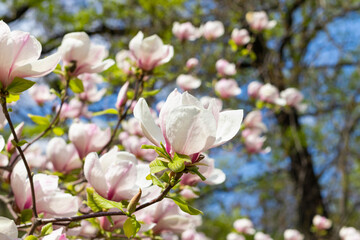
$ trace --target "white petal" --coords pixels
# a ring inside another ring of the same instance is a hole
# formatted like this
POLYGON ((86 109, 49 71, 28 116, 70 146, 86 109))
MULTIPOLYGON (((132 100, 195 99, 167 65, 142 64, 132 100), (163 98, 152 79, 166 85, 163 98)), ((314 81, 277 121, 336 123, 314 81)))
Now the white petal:
POLYGON ((27 177, 27 174, 26 169, 24 164, 20 160, 15 166, 11 174, 11 187, 14 194, 16 203, 19 209, 22 211, 27 200, 28 194, 26 191, 26 185, 28 185, 28 182, 26 181, 27 177))
POLYGON ((140 164, 136 166, 137 170, 137 176, 136 185, 140 187, 141 188, 145 188, 151 185, 152 181, 146 179, 146 176, 150 174, 150 169, 148 165, 146 164, 140 164))
POLYGON ((142 32, 140 30, 135 37, 131 40, 129 44, 129 48, 132 54, 137 58, 138 58, 141 50, 140 49, 141 44, 144 36, 142 32))
MULTIPOLYGON (((16 239, 18 236, 18 231, 16 225, 13 220, 0 216, 0 233, 3 234, 4 234, 11 239, 16 239)), ((1 237, 0 235, 0 239, 2 239, 1 237)))
POLYGON ((78 198, 71 195, 72 194, 64 193, 60 191, 59 191, 54 194, 46 196, 41 199, 37 199, 37 203, 38 211, 40 212, 44 212, 47 217, 70 217, 76 215, 77 212, 79 207, 79 203, 78 198))
POLYGON ((226 179, 226 176, 222 170, 215 168, 214 168, 211 174, 204 182, 210 185, 215 185, 223 183, 226 179))
POLYGON ((85 160, 84 169, 84 173, 85 177, 88 181, 101 196, 106 197, 108 188, 108 184, 106 183, 105 174, 102 170, 101 163, 100 165, 99 159, 96 153, 91 153, 86 156, 85 160))
POLYGON ((134 109, 134 114, 135 118, 139 120, 141 124, 142 130, 144 134, 151 142, 157 146, 160 146, 160 142, 165 143, 165 142, 164 138, 160 129, 156 124, 150 112, 150 110, 146 102, 142 97, 137 103, 134 109))
POLYGON ((2 151, 4 149, 5 143, 4 137, 1 135, 0 136, 0 151, 2 151))
POLYGON ((228 111, 220 112, 219 119, 216 135, 216 141, 212 147, 215 147, 220 145, 228 141, 234 137, 240 129, 243 118, 243 110, 232 110, 228 111))

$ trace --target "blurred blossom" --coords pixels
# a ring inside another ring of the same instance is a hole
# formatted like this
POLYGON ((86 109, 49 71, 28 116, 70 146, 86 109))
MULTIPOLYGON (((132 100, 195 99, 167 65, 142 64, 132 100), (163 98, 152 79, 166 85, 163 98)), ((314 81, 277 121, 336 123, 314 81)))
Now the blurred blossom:
POLYGON ((339 232, 339 237, 340 235, 341 240, 359 240, 360 238, 360 231, 352 227, 342 227, 339 232))
POLYGON ((180 40, 182 41, 187 40, 193 41, 200 37, 201 37, 201 31, 195 27, 193 26, 191 22, 180 23, 178 22, 174 22, 172 30, 173 34, 180 40))
POLYGON ((135 60, 138 67, 146 71, 149 71, 153 69, 157 66, 164 64, 170 61, 174 54, 173 46, 169 45, 164 45, 161 39, 157 35, 153 35, 149 37, 145 38, 141 31, 129 42, 129 48, 132 55, 135 60))
POLYGON ((181 74, 177 77, 176 82, 176 83, 181 89, 185 91, 199 88, 201 84, 201 80, 191 75, 185 74, 181 74))
POLYGON ((204 108, 208 108, 210 104, 210 102, 215 101, 216 105, 220 111, 221 109, 222 111, 222 107, 223 105, 222 100, 218 98, 213 98, 208 96, 204 96, 202 97, 201 97, 200 101, 202 104, 204 108))
POLYGON ((119 138, 126 151, 127 151, 135 155, 137 158, 142 159, 149 161, 153 160, 157 157, 157 153, 154 151, 150 149, 141 149, 142 144, 143 145, 150 145, 151 143, 147 138, 134 135, 130 136, 127 132, 124 132, 120 133, 119 138))
POLYGON ((96 102, 100 101, 106 92, 106 89, 104 88, 100 90, 99 91, 96 85, 96 82, 98 78, 98 74, 83 74, 78 77, 79 79, 83 80, 84 92, 78 94, 79 99, 83 101, 92 102, 96 102), (93 77, 94 79, 94 80, 92 79, 93 77))
POLYGON ((273 240, 269 235, 265 234, 262 232, 257 232, 254 237, 254 240, 273 240))
POLYGON ((244 120, 243 124, 245 128, 253 128, 261 130, 262 132, 266 132, 267 131, 267 127, 266 126, 262 121, 262 116, 261 111, 257 110, 254 110, 247 114, 244 120))
POLYGON ((42 240, 68 240, 67 236, 66 238, 66 233, 64 233, 64 228, 62 227, 60 228, 59 228, 55 230, 54 230, 49 234, 43 237, 42 240))
POLYGON ((302 112, 305 111, 306 107, 306 104, 301 104, 304 98, 303 94, 298 90, 295 88, 288 88, 282 91, 281 90, 280 96, 286 101, 286 105, 293 107, 295 107, 298 111, 302 112))
MULTIPOLYGON (((8 152, 12 152, 15 148, 15 146, 13 146, 12 141, 14 140, 14 136, 15 135, 11 134, 8 139, 6 146, 6 151, 8 152)), ((24 125, 24 122, 22 122, 15 128, 15 131, 18 141, 21 137, 24 125)))
POLYGON ((233 226, 237 232, 247 234, 252 235, 256 232, 255 231, 252 221, 246 218, 241 218, 243 219, 239 219, 234 222, 233 226))
POLYGON ((262 83, 256 81, 252 81, 248 86, 248 88, 247 92, 249 96, 249 97, 254 98, 258 98, 259 96, 259 91, 263 85, 262 83))
POLYGON ((209 21, 200 27, 200 28, 203 35, 208 41, 213 40, 222 36, 224 33, 225 32, 223 23, 219 21, 209 21))
POLYGON ((316 229, 321 230, 326 230, 330 228, 331 228, 332 224, 332 221, 323 216, 317 215, 315 217, 314 215, 313 221, 313 225, 314 225, 316 229))
POLYGON ((51 93, 49 88, 48 85, 44 85, 43 84, 39 85, 35 85, 31 88, 29 90, 29 94, 32 99, 39 105, 43 105, 45 102, 54 100, 56 97, 56 95, 51 93))
POLYGON ((286 104, 284 99, 282 99, 280 98, 278 89, 274 86, 269 83, 267 83, 260 88, 259 93, 259 97, 262 101, 275 104, 282 106, 283 106, 286 104))
POLYGON ((181 240, 210 240, 210 239, 206 237, 204 233, 200 233, 198 232, 194 229, 190 229, 185 231, 184 231, 181 236, 181 240))
POLYGON ((215 84, 215 92, 219 94, 221 98, 225 99, 237 96, 238 95, 241 93, 241 89, 239 87, 237 83, 234 79, 224 79, 224 78, 220 80, 215 84))
POLYGON ((198 194, 194 193, 193 189, 188 187, 184 188, 182 191, 181 189, 180 195, 187 200, 194 199, 194 198, 198 198, 199 196, 198 194))
POLYGON ((0 239, 3 240, 11 240, 18 239, 18 230, 16 225, 14 221, 5 217, 1 216, 0 217, 0 239))
POLYGON ((247 152, 250 153, 254 154, 255 153, 268 153, 270 150, 270 148, 268 147, 264 149, 262 149, 263 145, 266 140, 266 137, 262 136, 260 136, 257 134, 251 134, 244 137, 244 142, 247 152))
POLYGON ((270 29, 276 26, 276 21, 274 20, 270 21, 269 22, 268 17, 265 11, 259 11, 257 12, 248 12, 246 15, 246 20, 250 26, 250 28, 256 31, 261 31, 265 29, 270 29))
POLYGON ((226 240, 245 240, 245 237, 236 233, 232 233, 234 232, 230 233, 229 233, 226 238, 226 240))
POLYGON ((186 68, 189 70, 193 69, 195 67, 199 64, 199 60, 196 58, 191 58, 187 60, 186 64, 186 68))
POLYGON ((236 45, 241 45, 239 46, 245 45, 250 42, 250 37, 248 31, 245 29, 240 29, 234 28, 231 35, 231 39, 234 41, 236 45))
POLYGON ((91 223, 85 220, 80 221, 81 227, 69 228, 66 233, 69 236, 74 236, 78 237, 81 236, 87 238, 94 238, 99 230, 93 226, 92 227, 91 223))
POLYGON ((82 102, 75 98, 72 98, 69 103, 64 103, 60 113, 60 119, 64 119, 68 118, 72 119, 74 118, 78 118, 82 116, 88 117, 91 116, 90 112, 88 112, 88 108, 86 104, 82 102))
POLYGON ((236 74, 236 67, 234 63, 229 63, 227 60, 223 59, 218 59, 216 63, 216 69, 219 75, 224 76, 231 76, 236 74))
POLYGON ((304 237, 298 230, 294 229, 288 229, 284 231, 284 240, 303 240, 304 238, 304 237))
POLYGON ((130 51, 128 50, 120 50, 116 55, 116 61, 118 68, 122 70, 125 74, 130 75, 135 74, 136 71, 135 66, 135 60, 130 51))
POLYGON ((128 80, 121 88, 118 94, 117 99, 115 106, 118 110, 119 109, 126 104, 127 98, 127 93, 129 84, 128 80))

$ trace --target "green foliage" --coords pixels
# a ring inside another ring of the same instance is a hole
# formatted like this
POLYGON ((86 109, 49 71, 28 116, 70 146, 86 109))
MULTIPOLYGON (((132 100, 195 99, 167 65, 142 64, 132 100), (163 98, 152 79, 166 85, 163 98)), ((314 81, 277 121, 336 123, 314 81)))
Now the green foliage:
POLYGON ((133 217, 129 217, 125 222, 123 226, 124 232, 127 237, 130 238, 136 235, 136 233, 140 230, 141 226, 141 224, 136 220, 135 216, 131 216, 133 217))
POLYGON ((48 115, 45 117, 40 116, 36 115, 28 114, 28 117, 35 123, 39 125, 46 125, 46 126, 50 125, 50 116, 48 115))
POLYGON ((123 212, 125 213, 123 210, 123 206, 120 202, 116 202, 108 200, 102 197, 93 190, 95 189, 89 188, 86 189, 87 193, 87 200, 86 204, 95 212, 106 210, 108 210, 112 208, 117 208, 123 212))
POLYGON ((69 86, 71 90, 75 93, 82 93, 84 90, 84 88, 82 80, 81 80, 77 78, 72 78, 69 83, 69 86))
POLYGON ((96 112, 95 112, 91 115, 96 116, 101 116, 106 114, 110 114, 115 115, 119 114, 118 110, 117 109, 109 108, 111 109, 106 109, 102 111, 96 112))
POLYGON ((47 223, 49 224, 44 225, 41 230, 40 236, 45 236, 52 233, 53 230, 52 223, 47 223))
POLYGON ((181 210, 191 215, 196 215, 203 214, 203 212, 189 205, 188 204, 186 201, 178 197, 168 197, 170 198, 179 206, 181 210))
POLYGON ((27 223, 25 222, 31 221, 33 214, 32 209, 25 209, 21 211, 21 214, 20 218, 22 223, 27 223))
POLYGON ((35 84, 35 82, 25 79, 17 77, 15 77, 11 84, 7 87, 7 91, 11 94, 19 94, 25 91, 31 87, 35 84))

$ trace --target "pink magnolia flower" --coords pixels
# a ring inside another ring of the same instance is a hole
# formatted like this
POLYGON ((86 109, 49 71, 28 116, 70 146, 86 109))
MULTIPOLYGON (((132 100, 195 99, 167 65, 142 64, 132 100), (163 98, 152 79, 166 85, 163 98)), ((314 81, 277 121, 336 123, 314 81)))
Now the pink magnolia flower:
POLYGON ((43 105, 45 102, 54 100, 56 97, 57 96, 49 92, 51 91, 47 85, 34 85, 33 87, 29 89, 29 94, 34 101, 39 105, 43 105))
POLYGON ((250 26, 250 28, 256 31, 261 31, 265 29, 269 29, 274 28, 277 22, 274 20, 270 21, 269 22, 268 17, 265 11, 259 11, 257 12, 248 12, 246 15, 246 20, 250 26))
POLYGON ((82 163, 77 152, 75 147, 74 144, 70 143, 71 144, 66 144, 65 140, 59 137, 55 137, 50 140, 47 146, 46 151, 46 156, 49 162, 50 161, 53 165, 53 167, 55 171, 67 173, 71 171, 72 170, 77 169, 82 167, 82 163))
POLYGON ((100 90, 98 90, 96 83, 98 80, 96 79, 102 78, 97 74, 90 74, 86 73, 81 75, 77 77, 82 80, 84 88, 84 92, 78 94, 79 99, 86 102, 96 102, 100 101, 106 92, 106 89, 104 88, 100 90))
POLYGON ((239 87, 237 83, 234 79, 225 79, 223 78, 215 84, 215 92, 219 94, 221 98, 226 99, 239 95, 241 93, 241 89, 239 87))
POLYGON ((229 63, 227 60, 223 59, 218 59, 216 63, 216 69, 219 75, 224 76, 228 75, 229 76, 235 75, 236 73, 236 67, 234 63, 229 63))
POLYGON ((127 98, 127 93, 129 84, 128 80, 121 88, 118 94, 117 100, 115 105, 117 109, 119 109, 126 104, 127 98))
POLYGON ((142 128, 140 123, 139 122, 136 118, 131 118, 127 121, 124 121, 122 124, 124 130, 131 135, 134 135, 143 136, 142 128))
MULTIPOLYGON (((188 187, 184 188, 183 190, 181 190, 180 194, 184 199, 188 200, 192 199, 197 198, 200 196, 194 192, 192 188, 188 187)), ((197 189, 198 191, 200 190, 198 189, 197 189)))
POLYGON ((254 110, 247 114, 244 120, 243 124, 245 128, 252 128, 258 129, 262 132, 266 132, 267 131, 267 127, 266 126, 262 121, 262 116, 261 111, 257 110, 254 110))
POLYGON ((127 151, 135 155, 137 158, 142 159, 149 161, 150 161, 154 160, 157 156, 156 152, 150 149, 141 149, 142 144, 143 145, 148 145, 152 143, 145 137, 140 137, 135 135, 131 135, 131 137, 127 132, 124 132, 120 133, 119 138, 126 151, 127 151))
POLYGON ((257 232, 254 237, 254 240, 273 240, 269 235, 265 234, 262 232, 257 232))
POLYGON ((193 69, 195 67, 199 64, 199 60, 196 58, 191 58, 187 60, 186 64, 186 68, 189 70, 193 69))
POLYGON ((14 221, 5 217, 0 216, 0 239, 5 240, 11 240, 18 239, 18 232, 17 227, 14 221))
POLYGON ((185 91, 199 88, 201 84, 201 80, 191 75, 185 74, 181 74, 177 77, 176 81, 176 84, 182 89, 185 91))
POLYGON ((0 60, 0 81, 3 88, 7 88, 11 84, 15 77, 25 78, 30 77, 41 77, 46 75, 53 71, 60 60, 60 55, 56 53, 51 55, 46 58, 39 60, 42 48, 40 42, 33 36, 30 33, 21 31, 11 31, 7 24, 0 20, 0 47, 2 56, 0 60))
POLYGON ((339 235, 342 240, 359 240, 360 238, 360 231, 352 227, 342 227, 339 232, 339 235))
POLYGON ((69 137, 70 141, 74 144, 77 151, 81 159, 85 157, 88 153, 92 152, 96 152, 102 149, 107 143, 110 139, 111 133, 110 128, 108 128, 103 131, 96 125, 92 123, 73 123, 69 129, 69 137))
MULTIPOLYGON (((64 103, 60 113, 60 119, 64 119, 68 118, 72 119, 81 117, 82 116, 88 117, 92 114, 88 112, 88 108, 86 104, 82 102, 75 98, 72 98, 69 103, 64 103)), ((58 107, 57 110, 59 107, 58 105, 58 107)))
POLYGON ((197 28, 193 26, 191 22, 180 23, 178 22, 174 22, 172 30, 173 33, 178 39, 182 41, 187 40, 193 41, 200 37, 201 36, 201 32, 197 28))
POLYGON ((325 230, 331 228, 332 224, 332 221, 323 216, 317 215, 315 215, 313 219, 313 225, 314 225, 316 229, 321 230, 325 230))
POLYGON ((226 240, 245 240, 245 237, 236 233, 232 233, 234 232, 230 233, 229 233, 226 238, 226 240))
POLYGON ((109 68, 114 64, 114 60, 110 59, 103 61, 108 55, 108 51, 106 50, 104 46, 91 43, 89 36, 84 32, 73 32, 65 35, 59 48, 58 51, 61 54, 64 66, 68 66, 72 69, 70 75, 77 76, 83 73, 98 73, 103 71, 109 68))
POLYGON ((256 81, 252 81, 248 86, 247 92, 249 96, 249 97, 254 98, 258 98, 259 96, 259 91, 263 85, 262 83, 256 81))
POLYGON ((262 149, 264 143, 266 139, 267 138, 263 136, 259 136, 259 135, 255 133, 256 134, 250 134, 245 137, 243 135, 244 139, 244 142, 246 149, 248 153, 268 153, 270 150, 270 148, 268 147, 264 149, 262 149))
POLYGON ((209 237, 208 239, 204 233, 200 233, 198 232, 194 229, 189 229, 185 231, 181 234, 181 240, 210 240, 209 237))
POLYGON ((239 219, 234 222, 233 226, 237 232, 247 234, 252 235, 256 232, 255 231, 252 221, 246 218, 241 218, 243 219, 239 219))
POLYGON ((28 148, 25 153, 26 159, 30 167, 30 168, 34 168, 41 169, 41 170, 48 169, 48 167, 51 167, 51 164, 48 163, 46 157, 43 153, 43 147, 39 144, 35 143, 28 148))
POLYGON ((302 93, 298 90, 295 88, 288 88, 280 92, 280 97, 286 101, 286 105, 293 107, 294 107, 299 111, 305 111, 306 109, 306 104, 301 104, 304 98, 302 93))
MULTIPOLYGON (((15 140, 14 139, 14 138, 13 134, 11 134, 8 139, 6 147, 6 151, 9 152, 11 152, 15 148, 12 143, 11 141, 15 140)), ((15 128, 15 132, 18 139, 21 137, 24 125, 24 122, 22 122, 15 128)))
POLYGON ((287 229, 286 231, 285 229, 284 236, 284 240, 303 240, 304 238, 304 237, 298 230, 294 229, 287 229))
POLYGON ((136 72, 135 65, 135 60, 130 51, 128 50, 120 50, 116 55, 116 61, 118 68, 122 70, 126 75, 131 75, 135 73, 136 72))
POLYGON ((215 101, 215 102, 219 110, 222 110, 223 104, 222 100, 218 98, 213 98, 208 96, 204 96, 200 98, 200 102, 203 104, 204 108, 208 108, 210 104, 214 99, 215 101))
POLYGON ((141 98, 136 105, 134 109, 134 116, 140 121, 144 136, 148 138, 155 146, 160 146, 160 142, 165 143, 167 151, 170 153, 176 152, 181 154, 190 155, 199 153, 223 144, 233 138, 239 130, 243 116, 243 110, 233 110, 220 112, 216 105, 215 100, 211 102, 208 108, 204 108, 200 101, 186 92, 181 94, 175 89, 168 97, 160 112, 159 119, 160 129, 156 124, 152 117, 150 110, 145 100, 141 98))
POLYGON ((81 226, 73 228, 69 228, 66 233, 68 236, 72 236, 88 238, 95 238, 99 230, 100 229, 98 229, 91 225, 91 223, 85 220, 83 220, 80 222, 81 226))
MULTIPOLYGON (((44 217, 69 217, 75 215, 77 212, 79 203, 78 198, 73 196, 70 194, 62 192, 58 187, 58 177, 53 175, 40 174, 33 175, 34 186, 36 195, 36 204, 38 213, 44 213, 44 217)), ((11 174, 11 187, 15 197, 15 201, 17 206, 20 211, 32 208, 32 201, 30 185, 26 170, 23 162, 18 162, 15 166, 11 174)))
POLYGON ((169 45, 164 45, 161 39, 157 35, 153 35, 144 39, 144 34, 140 31, 129 43, 129 48, 133 57, 135 60, 138 67, 146 71, 150 71, 157 66, 164 64, 170 61, 174 54, 173 46, 169 45))
POLYGON ((276 104, 282 106, 283 106, 286 104, 285 100, 280 98, 279 96, 279 92, 277 88, 269 83, 267 83, 261 87, 258 94, 259 94, 260 101, 261 100, 265 102, 276 104))
POLYGON ((129 200, 138 192, 139 188, 145 188, 150 186, 152 182, 146 179, 146 176, 151 172, 147 164, 137 164, 137 160, 135 156, 127 152, 118 152, 116 147, 99 158, 96 153, 91 153, 86 156, 84 167, 84 173, 85 177, 96 192, 105 198, 114 201, 129 200))
POLYGON ((209 21, 200 27, 204 37, 208 40, 213 40, 223 35, 224 33, 225 32, 223 23, 219 21, 209 21))
POLYGON ((248 31, 245 29, 240 29, 234 28, 231 35, 231 39, 235 42, 236 45, 245 45, 250 42, 250 37, 248 31))
POLYGON ((53 231, 49 234, 43 237, 42 240, 68 240, 67 236, 66 238, 66 233, 62 233, 64 232, 64 228, 62 227, 53 231))

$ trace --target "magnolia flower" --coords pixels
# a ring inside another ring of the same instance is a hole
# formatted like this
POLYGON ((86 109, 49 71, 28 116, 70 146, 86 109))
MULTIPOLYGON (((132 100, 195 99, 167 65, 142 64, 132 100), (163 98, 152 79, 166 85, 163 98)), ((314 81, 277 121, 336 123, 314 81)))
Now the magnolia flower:
POLYGON ((56 97, 56 95, 51 93, 49 87, 46 85, 34 85, 33 87, 29 89, 29 94, 32 99, 39 105, 43 105, 45 102, 54 100, 56 97))
POLYGON ((321 230, 325 230, 331 228, 332 224, 332 221, 323 216, 317 215, 315 215, 313 219, 313 225, 314 225, 316 229, 321 230))
POLYGON ((118 110, 119 109, 126 104, 127 98, 127 93, 129 84, 128 80, 121 88, 118 94, 117 100, 115 106, 118 110))
POLYGON ((265 102, 271 103, 283 106, 286 104, 284 99, 281 99, 279 96, 279 92, 277 88, 269 83, 267 83, 261 87, 258 94, 260 99, 261 100, 265 102))
POLYGON ((232 233, 234 232, 230 233, 229 233, 226 238, 226 240, 245 240, 245 237, 236 233, 232 233))
POLYGON ((96 102, 100 101, 106 92, 106 89, 104 88, 100 90, 99 91, 96 85, 97 79, 102 78, 97 74, 91 74, 85 73, 87 74, 81 74, 78 78, 82 80, 83 82, 84 90, 82 93, 78 94, 79 99, 86 102, 96 102))
POLYGON ((210 240, 210 239, 206 237, 204 233, 200 233, 198 232, 194 229, 189 229, 185 231, 181 234, 181 240, 210 240))
POLYGON ((244 139, 244 143, 247 151, 249 153, 268 153, 270 150, 270 148, 268 147, 264 149, 262 149, 263 145, 266 140, 266 137, 262 136, 260 136, 256 133, 252 134, 250 134, 246 136, 243 135, 244 139))
POLYGON ((160 142, 165 143, 167 151, 170 153, 176 152, 181 154, 190 155, 199 153, 223 144, 233 138, 239 130, 243 116, 243 110, 236 110, 220 112, 216 105, 215 100, 211 102, 208 108, 204 108, 200 101, 185 91, 182 95, 175 89, 168 97, 160 112, 159 118, 160 124, 160 129, 156 124, 151 115, 150 110, 145 100, 141 98, 136 105, 134 109, 134 116, 140 121, 144 136, 148 138, 155 146, 160 146, 160 142))
POLYGON ((7 24, 0 20, 0 48, 2 56, 0 60, 0 81, 3 88, 7 88, 11 84, 15 77, 23 78, 32 77, 41 77, 46 75, 53 71, 60 60, 60 55, 56 53, 49 56, 49 57, 39 60, 42 48, 40 42, 33 36, 30 33, 21 31, 11 31, 7 24))
MULTIPOLYGON (((72 119, 74 118, 78 118, 82 116, 86 116, 87 117, 91 116, 91 113, 88 112, 88 109, 86 104, 80 101, 76 98, 72 98, 69 103, 64 103, 60 113, 60 119, 64 119, 68 118, 72 119)), ((59 105, 58 108, 59 110, 59 105)))
POLYGON ((286 231, 285 229, 284 236, 284 240, 303 240, 304 238, 304 237, 298 230, 294 229, 287 229, 286 231))
POLYGON ((237 232, 252 235, 256 232, 255 231, 253 224, 250 220, 246 218, 241 218, 243 219, 239 219, 234 222, 233 226, 237 232))
POLYGON ((85 177, 98 194, 109 200, 118 201, 131 199, 138 191, 139 188, 145 188, 151 185, 152 181, 146 180, 146 176, 150 173, 149 167, 145 164, 138 164, 135 156, 127 152, 118 152, 116 147, 99 158, 96 153, 91 153, 86 156, 84 167, 84 173, 85 177))
POLYGON ((199 64, 199 60, 196 58, 191 58, 187 60, 186 64, 186 68, 189 70, 193 69, 195 67, 199 64))
POLYGON ((199 88, 201 84, 201 80, 191 75, 185 74, 181 74, 177 77, 176 81, 176 84, 182 89, 185 91, 199 88))
POLYGON ((146 71, 150 71, 157 66, 164 64, 170 61, 174 54, 173 46, 169 45, 164 45, 161 39, 157 35, 153 35, 144 39, 144 34, 140 31, 129 43, 129 48, 133 57, 135 60, 138 67, 146 71))
MULTIPOLYGON (((9 152, 13 151, 15 147, 13 146, 12 142, 14 139, 14 138, 13 134, 11 134, 8 139, 6 146, 6 151, 9 152)), ((21 137, 24 125, 24 122, 21 122, 15 129, 15 131, 18 141, 20 137, 21 137)))
POLYGON ((42 240, 68 240, 67 236, 66 238, 66 233, 62 233, 64 232, 64 228, 62 226, 61 228, 54 230, 49 234, 43 237, 42 240))
POLYGON ((127 132, 122 132, 119 136, 119 138, 126 151, 127 151, 135 155, 137 158, 142 159, 149 161, 153 160, 157 157, 157 153, 154 151, 150 149, 142 149, 141 146, 144 145, 148 145, 152 143, 147 139, 147 138, 134 135, 130 136, 127 132))
POLYGON ((73 228, 69 228, 66 233, 69 236, 84 237, 89 239, 90 238, 95 238, 99 230, 99 229, 93 226, 92 225, 91 223, 85 220, 81 220, 83 221, 80 221, 81 226, 73 228))
POLYGON ((259 91, 263 85, 262 83, 256 81, 252 81, 248 86, 247 92, 249 96, 249 97, 254 98, 258 98, 259 96, 259 91))
POLYGON ((213 40, 223 35, 224 33, 225 32, 223 23, 219 21, 209 21, 200 27, 204 37, 208 40, 213 40))
POLYGON ((134 66, 135 66, 135 60, 130 51, 128 50, 120 50, 116 55, 116 61, 118 68, 122 70, 125 74, 130 75, 134 74, 136 70, 134 66))
MULTIPOLYGON (((34 174, 33 179, 36 197, 36 205, 38 213, 44 213, 45 217, 69 217, 75 215, 77 212, 79 203, 78 198, 73 196, 70 194, 62 192, 58 187, 58 177, 54 175, 38 174, 34 174)), ((19 210, 21 211, 25 209, 31 209, 33 204, 29 180, 27 177, 27 173, 23 162, 18 162, 15 166, 11 174, 11 187, 14 194, 16 204, 19 210)))
POLYGON ((261 31, 265 29, 270 29, 276 26, 276 21, 274 20, 270 21, 269 22, 268 17, 265 11, 259 11, 257 12, 248 12, 246 15, 246 20, 250 26, 250 28, 256 31, 261 31))
POLYGON ((109 127, 103 131, 96 125, 92 123, 73 123, 69 129, 69 137, 70 141, 74 144, 77 151, 81 159, 85 157, 88 153, 92 152, 96 152, 102 149, 107 143, 110 139, 111 132, 109 127))
POLYGON ((293 107, 294 107, 299 111, 304 111, 306 108, 306 104, 301 104, 301 103, 303 99, 304 98, 302 93, 298 90, 295 88, 288 88, 280 92, 280 97, 286 101, 286 105, 293 107))
POLYGON ((180 23, 178 22, 174 22, 172 30, 173 33, 178 39, 182 41, 187 40, 193 41, 201 36, 201 32, 196 28, 193 26, 191 22, 180 23))
POLYGON ((30 168, 35 168, 43 170, 46 169, 51 168, 51 164, 47 161, 45 154, 43 154, 43 148, 40 143, 35 143, 28 148, 25 153, 26 159, 30 168))
POLYGON ((17 227, 14 221, 5 217, 0 216, 0 239, 3 240, 13 240, 18 238, 18 232, 17 227))
POLYGON ((227 60, 223 59, 218 59, 216 63, 216 69, 219 75, 224 76, 228 75, 229 76, 235 75, 236 73, 236 67, 234 63, 229 63, 227 60))
POLYGON ((243 124, 245 128, 259 129, 261 132, 265 132, 267 131, 267 127, 266 126, 262 121, 262 115, 260 110, 254 110, 247 114, 245 118, 243 124))
POLYGON ((222 106, 223 106, 222 100, 218 98, 213 98, 208 96, 204 96, 200 98, 200 102, 202 103, 204 108, 208 108, 210 104, 214 99, 215 101, 215 102, 219 110, 222 110, 222 106))
POLYGON ((77 152, 75 147, 74 144, 70 143, 71 144, 66 144, 65 140, 59 137, 56 137, 51 139, 47 146, 46 151, 46 156, 49 162, 50 161, 53 165, 53 167, 55 171, 67 173, 71 171, 72 170, 77 169, 82 167, 82 163, 77 152))
POLYGON ((269 235, 265 234, 262 232, 257 232, 254 237, 254 240, 273 240, 269 235))
POLYGON ((231 39, 235 42, 236 45, 245 45, 250 42, 250 37, 248 31, 245 29, 240 29, 234 28, 231 35, 231 39))
POLYGON ((360 238, 360 231, 359 231, 352 227, 342 227, 339 232, 339 235, 342 240, 359 240, 360 238))
POLYGON ((197 198, 200 196, 194 192, 192 188, 188 187, 184 188, 183 190, 181 190, 180 194, 184 199, 188 200, 192 199, 197 198))
POLYGON ((221 98, 225 99, 233 97, 238 95, 241 93, 241 89, 239 87, 237 83, 234 79, 225 79, 223 78, 215 84, 215 92, 219 94, 221 98))
POLYGON ((103 71, 109 68, 114 64, 114 60, 110 59, 103 61, 108 55, 108 51, 106 50, 104 46, 91 43, 89 36, 84 32, 73 32, 65 35, 60 46, 58 50, 62 57, 63 62, 64 66, 68 66, 70 69, 70 74, 73 76, 77 76, 83 73, 98 73, 103 71))

